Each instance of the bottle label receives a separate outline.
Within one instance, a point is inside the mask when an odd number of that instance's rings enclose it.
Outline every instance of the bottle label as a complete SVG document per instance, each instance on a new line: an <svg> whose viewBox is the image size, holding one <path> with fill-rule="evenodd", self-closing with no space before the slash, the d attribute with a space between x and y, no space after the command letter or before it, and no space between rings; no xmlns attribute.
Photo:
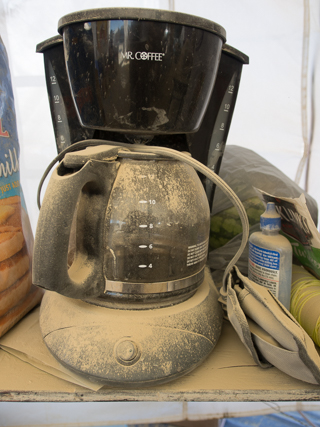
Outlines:
<svg viewBox="0 0 320 427"><path fill-rule="evenodd" d="M280 259L280 253L276 251L262 248L257 246L250 242L249 243L249 253L248 276L250 280L269 289L276 298L278 298L279 290L279 281Z"/></svg>

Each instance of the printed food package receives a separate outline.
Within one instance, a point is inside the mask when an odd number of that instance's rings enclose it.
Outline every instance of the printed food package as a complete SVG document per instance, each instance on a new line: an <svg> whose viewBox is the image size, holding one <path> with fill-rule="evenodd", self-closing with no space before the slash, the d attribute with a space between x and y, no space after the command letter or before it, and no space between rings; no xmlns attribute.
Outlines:
<svg viewBox="0 0 320 427"><path fill-rule="evenodd" d="M41 300L43 291L32 285L31 269L32 265L33 235L26 208L20 181L19 158L20 152L16 124L14 103L8 59L5 47L0 36L0 337L4 334Z"/></svg>

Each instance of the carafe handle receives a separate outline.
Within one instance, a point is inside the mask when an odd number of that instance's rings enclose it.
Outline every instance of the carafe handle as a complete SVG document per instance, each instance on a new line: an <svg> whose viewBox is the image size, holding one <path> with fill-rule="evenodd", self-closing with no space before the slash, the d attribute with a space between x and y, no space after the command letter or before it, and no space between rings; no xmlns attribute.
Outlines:
<svg viewBox="0 0 320 427"><path fill-rule="evenodd" d="M103 260L104 254L104 220L110 194L119 163L114 161L106 162L91 159L87 161L81 169L75 172L71 169L66 168L62 162L52 173L40 211L35 239L33 262L33 283L40 287L57 292L69 297L81 299L101 295L104 290ZM77 221L77 242L77 248L74 260L70 268L68 268L68 259L69 243L73 218L76 210L81 219ZM80 229L82 224L85 229Z"/></svg>

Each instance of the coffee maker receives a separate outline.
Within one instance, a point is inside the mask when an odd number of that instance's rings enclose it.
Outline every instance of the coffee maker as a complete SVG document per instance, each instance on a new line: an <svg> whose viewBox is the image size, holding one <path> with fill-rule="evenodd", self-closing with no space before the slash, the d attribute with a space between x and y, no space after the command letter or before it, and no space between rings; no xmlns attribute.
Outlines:
<svg viewBox="0 0 320 427"><path fill-rule="evenodd" d="M220 60L214 86L200 125L195 132L176 134L161 134L160 138L156 133L147 145L159 145L189 152L192 156L218 174L221 164L236 103L240 83L243 65L249 64L248 55L225 43L222 47ZM57 35L38 44L36 48L37 53L43 53L47 91L56 143L57 153L79 141L95 138L109 139L121 142L129 142L122 132L102 131L81 126L73 101L66 70L62 35ZM215 185L201 174L200 177L206 190L210 208L212 207Z"/></svg>
<svg viewBox="0 0 320 427"><path fill-rule="evenodd" d="M201 173L196 173L189 163L189 155L214 170L221 160L234 108L243 64L248 63L248 57L226 44L225 30L215 22L185 14L159 10L127 8L107 8L82 11L61 17L58 26L60 35L39 44L36 50L44 54L47 87L57 147L59 164L52 173L41 208L36 232L33 268L33 281L37 286L47 289L41 305L40 326L45 343L56 358L71 370L107 385L133 387L157 384L172 380L193 370L211 353L221 333L222 315L217 292L206 264L210 226L210 212L214 188Z"/></svg>

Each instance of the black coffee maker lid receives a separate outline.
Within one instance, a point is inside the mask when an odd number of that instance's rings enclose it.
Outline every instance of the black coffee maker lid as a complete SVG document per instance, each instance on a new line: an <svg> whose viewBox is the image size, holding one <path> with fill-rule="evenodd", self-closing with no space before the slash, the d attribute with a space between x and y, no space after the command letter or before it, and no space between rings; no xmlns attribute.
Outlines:
<svg viewBox="0 0 320 427"><path fill-rule="evenodd" d="M214 22L204 18L179 12L155 9L135 8L123 8L99 8L80 11L68 14L61 18L58 23L58 31L61 35L64 27L71 24L82 22L87 22L101 20L129 20L152 21L165 22L188 26L199 28L213 33L221 37L225 43L226 39L226 32L224 28L218 24Z"/></svg>
<svg viewBox="0 0 320 427"><path fill-rule="evenodd" d="M224 44L222 48L222 52L234 58L240 62L244 64L249 64L249 58L247 55L231 46L227 44Z"/></svg>
<svg viewBox="0 0 320 427"><path fill-rule="evenodd" d="M63 41L63 39L61 35L57 35L43 41L36 45L36 52L38 53L42 53L48 49L56 46L62 43Z"/></svg>

